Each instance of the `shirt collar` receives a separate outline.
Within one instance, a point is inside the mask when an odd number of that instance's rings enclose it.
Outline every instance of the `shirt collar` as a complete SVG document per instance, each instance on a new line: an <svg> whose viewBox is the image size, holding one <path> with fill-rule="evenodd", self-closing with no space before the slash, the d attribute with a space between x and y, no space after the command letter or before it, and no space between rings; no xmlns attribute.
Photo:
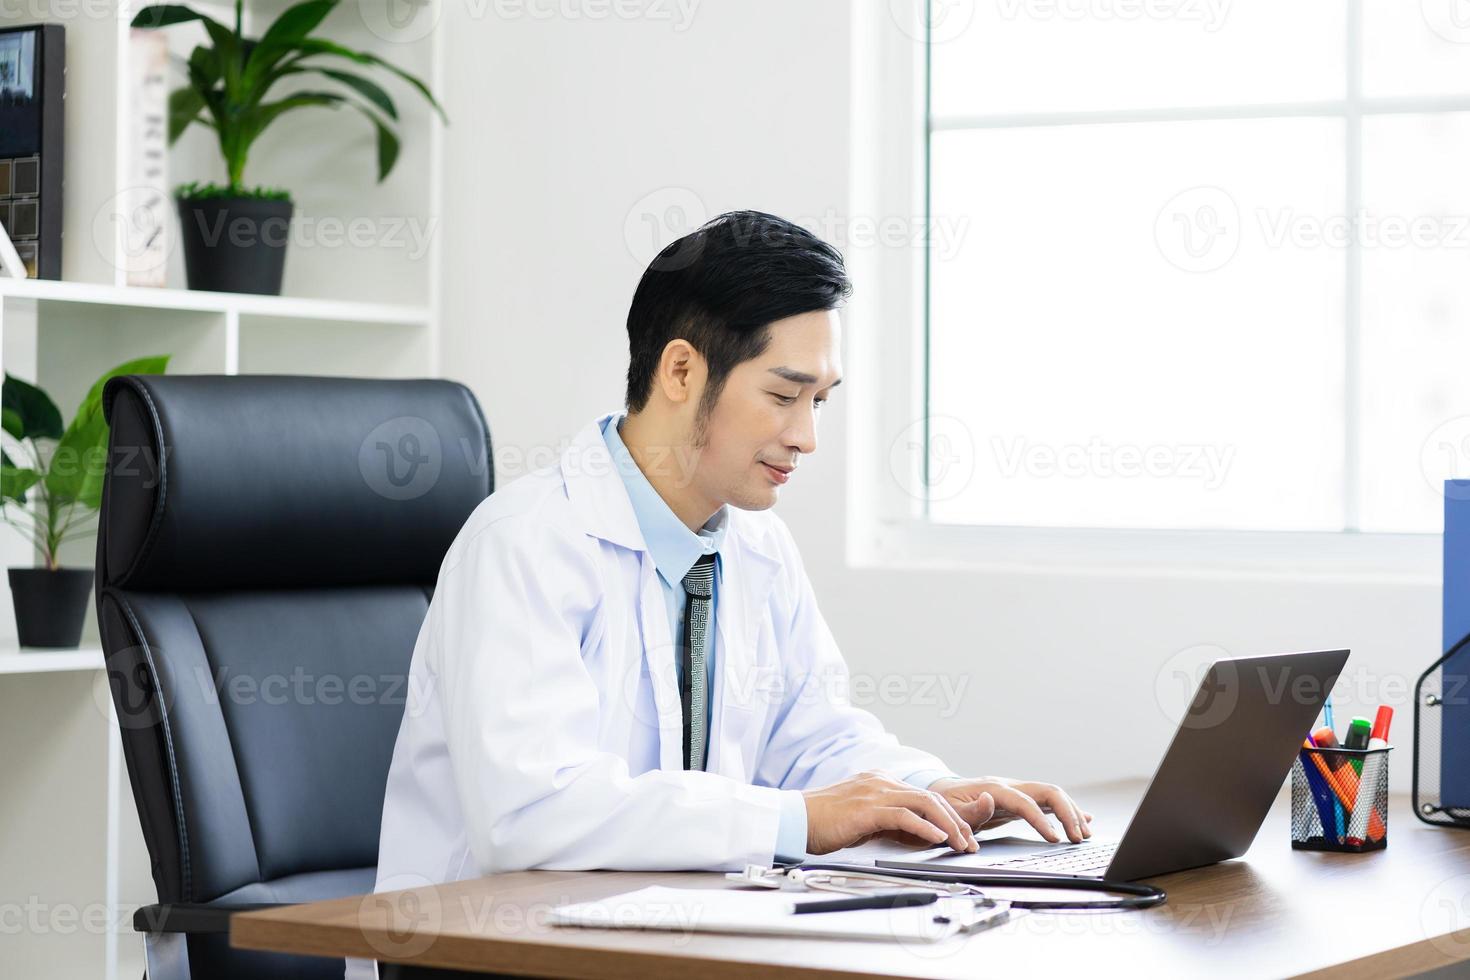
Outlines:
<svg viewBox="0 0 1470 980"><path fill-rule="evenodd" d="M640 470L620 436L619 429L626 413L615 413L604 424L603 435L615 468L621 476L648 549L660 574L671 587L680 584L698 559L704 554L715 554L718 569L718 554L728 527L728 505L722 506L696 535L679 519Z"/></svg>

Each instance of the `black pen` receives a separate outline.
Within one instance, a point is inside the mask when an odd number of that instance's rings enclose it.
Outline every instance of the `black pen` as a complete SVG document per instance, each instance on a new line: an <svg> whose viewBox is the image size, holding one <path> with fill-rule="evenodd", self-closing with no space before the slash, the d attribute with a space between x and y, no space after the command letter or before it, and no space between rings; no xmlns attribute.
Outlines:
<svg viewBox="0 0 1470 980"><path fill-rule="evenodd" d="M931 891L908 891L795 903L792 914L813 913L865 909L880 909L927 905L937 901L938 893Z"/></svg>

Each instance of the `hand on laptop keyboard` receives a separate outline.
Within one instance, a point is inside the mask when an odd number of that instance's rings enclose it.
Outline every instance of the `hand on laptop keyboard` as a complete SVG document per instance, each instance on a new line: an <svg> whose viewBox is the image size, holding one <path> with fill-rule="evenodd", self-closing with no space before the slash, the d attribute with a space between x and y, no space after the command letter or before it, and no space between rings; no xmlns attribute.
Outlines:
<svg viewBox="0 0 1470 980"><path fill-rule="evenodd" d="M1059 823L1068 840L1078 844L1092 835L1090 824L1093 814L1081 809L1060 787L1048 783L1024 781L999 777L978 779L944 778L930 784L929 789L944 796L959 814L977 829L988 829L1022 818L1050 842L1055 843L1063 840L1055 825ZM1047 819L1048 811L1055 820Z"/></svg>

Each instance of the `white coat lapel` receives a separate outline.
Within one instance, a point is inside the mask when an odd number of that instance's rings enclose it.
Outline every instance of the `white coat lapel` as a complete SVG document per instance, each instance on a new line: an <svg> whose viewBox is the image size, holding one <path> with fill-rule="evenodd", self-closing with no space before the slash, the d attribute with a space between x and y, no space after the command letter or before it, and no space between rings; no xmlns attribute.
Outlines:
<svg viewBox="0 0 1470 980"><path fill-rule="evenodd" d="M741 532L744 522L732 514L732 524L721 553L721 575L716 607L717 663L719 670L714 693L718 714L707 767L710 771L745 781L749 776L742 742L752 725L762 724L769 699L772 664L761 664L756 645L761 621L768 610L768 597L780 570L780 560L762 550Z"/></svg>
<svg viewBox="0 0 1470 980"><path fill-rule="evenodd" d="M678 770L683 768L682 704L680 699L674 649L662 587L623 482L606 447L601 428L614 413L607 413L578 433L561 457L561 468L569 497L587 533L616 545L639 552L638 615L643 642L643 655L652 686L659 734L659 768ZM629 689L636 692L637 676L627 679Z"/></svg>

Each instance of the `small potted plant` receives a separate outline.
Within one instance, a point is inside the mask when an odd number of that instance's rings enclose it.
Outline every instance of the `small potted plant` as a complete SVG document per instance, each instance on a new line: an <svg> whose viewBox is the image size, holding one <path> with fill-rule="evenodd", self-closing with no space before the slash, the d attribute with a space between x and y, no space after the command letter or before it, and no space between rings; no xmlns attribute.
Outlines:
<svg viewBox="0 0 1470 980"><path fill-rule="evenodd" d="M168 355L130 361L107 372L89 389L70 425L62 427L61 415L53 400L41 389L6 373L0 393L0 425L8 438L0 452L0 515L34 544L43 565L7 570L21 647L75 647L79 643L93 576L92 568L61 568L58 548L66 541L95 531L91 521L100 507L109 431L101 406L102 387L112 376L128 374L162 374L167 367Z"/></svg>
<svg viewBox="0 0 1470 980"><path fill-rule="evenodd" d="M150 30L199 20L210 37L210 44L196 46L187 60L188 84L170 93L169 138L171 144L193 123L214 130L225 163L226 184L186 184L176 190L189 288L279 295L293 206L288 191L245 186L244 173L251 145L279 116L302 107L349 108L361 114L375 130L379 182L393 170L401 145L395 130L399 113L389 93L373 79L342 66L386 70L413 87L444 118L443 110L423 82L371 53L354 50L311 34L340 0L307 0L284 10L259 38L246 38L242 29L243 0L235 0L233 29L181 4L157 4L140 10L131 26ZM275 86L286 79L329 82L331 89L290 90L268 101Z"/></svg>

